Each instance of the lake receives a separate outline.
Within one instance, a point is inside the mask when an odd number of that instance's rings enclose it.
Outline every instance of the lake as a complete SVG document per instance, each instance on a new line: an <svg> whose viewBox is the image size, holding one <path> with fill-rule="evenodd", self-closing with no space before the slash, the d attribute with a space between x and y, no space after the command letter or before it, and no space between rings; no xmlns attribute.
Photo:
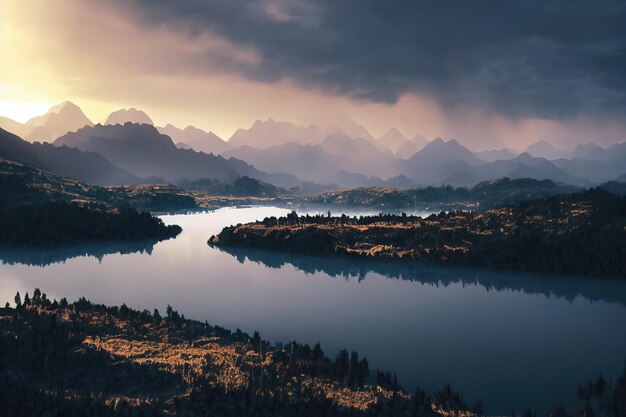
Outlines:
<svg viewBox="0 0 626 417"><path fill-rule="evenodd" d="M259 251L210 248L205 242L225 226L287 213L287 210L267 207L221 209L210 213L162 217L166 223L183 226L183 233L178 238L153 245L100 245L44 251L0 252L0 302L12 301L16 291L32 293L37 286L51 298L67 297L71 301L83 296L95 302L164 311L169 303L184 316L252 333L257 329L270 342L296 341L312 344L318 341L331 357L344 347L368 358L370 367L397 373L400 384L411 392L418 384L431 393L449 382L470 404L482 398L488 414L508 414L531 406L545 416L561 403L570 409L578 405L575 387L601 374L612 380L623 371L626 360L626 281L551 276L514 272L347 259L297 256Z"/></svg>

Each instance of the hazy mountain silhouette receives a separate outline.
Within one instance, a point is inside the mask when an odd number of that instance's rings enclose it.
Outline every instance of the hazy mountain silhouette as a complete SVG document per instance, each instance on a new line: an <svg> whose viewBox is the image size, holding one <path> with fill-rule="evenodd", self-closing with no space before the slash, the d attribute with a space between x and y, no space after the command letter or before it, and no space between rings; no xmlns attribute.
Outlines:
<svg viewBox="0 0 626 417"><path fill-rule="evenodd" d="M597 147L585 147L582 152L587 153L587 158L579 158L567 159L563 158L552 161L558 167L578 177L594 183L599 183L613 180L626 172L626 142L613 145L605 149ZM579 153L582 151L577 148Z"/></svg>
<svg viewBox="0 0 626 417"><path fill-rule="evenodd" d="M341 188L375 187L389 187L405 189L406 188L410 188L415 186L415 182L404 175L400 175L385 179L375 176L369 176L362 174L341 170L343 171L337 171L332 177L330 183L336 185ZM336 190L337 186L330 189L324 191Z"/></svg>
<svg viewBox="0 0 626 417"><path fill-rule="evenodd" d="M152 119L144 112L135 108L131 108L127 109L122 109L112 112L107 118L104 125L110 125L130 123L154 125Z"/></svg>
<svg viewBox="0 0 626 417"><path fill-rule="evenodd" d="M27 135L33 128L22 123L16 121L7 117L0 116L0 128L6 131L14 134L18 136L23 137Z"/></svg>
<svg viewBox="0 0 626 417"><path fill-rule="evenodd" d="M421 135L416 135L408 141L401 146L394 154L399 158L404 159L408 159L421 150L430 142Z"/></svg>
<svg viewBox="0 0 626 417"><path fill-rule="evenodd" d="M527 153L522 154L510 160L500 160L474 167L469 167L464 170L460 170L450 175L445 182L454 185L461 185L465 186L496 178L507 177L512 179L527 178L539 180L548 179L558 183L573 184L582 184L580 179L558 167L553 163L544 158L537 158L533 157Z"/></svg>
<svg viewBox="0 0 626 417"><path fill-rule="evenodd" d="M578 158L594 160L598 160L607 158L609 156L606 149L594 143L590 143L586 144L578 144L572 153L572 159Z"/></svg>
<svg viewBox="0 0 626 417"><path fill-rule="evenodd" d="M134 184L141 181L141 179L113 165L99 154L66 147L57 147L47 143L30 143L9 132L0 129L0 156L10 160L40 168L61 176L77 179L94 184Z"/></svg>
<svg viewBox="0 0 626 417"><path fill-rule="evenodd" d="M223 153L224 157L234 157L245 161L261 170L274 173L287 172L305 180L323 183L332 182L335 177L335 173L346 166L346 157L330 154L319 145L303 144L292 142L263 149L259 149L248 146L243 146Z"/></svg>
<svg viewBox="0 0 626 417"><path fill-rule="evenodd" d="M341 186L382 184L401 175L401 184L414 182L419 185L442 184L448 182L455 185L472 185L481 181L500 177L545 179L576 184L597 184L613 180L626 172L626 144L619 144L604 148L594 143L579 145L571 151L561 151L546 141L535 142L521 155L510 149L488 150L473 153L455 140L445 141L439 138L431 142L418 135L409 139L394 127L376 140L365 128L348 119L323 129L316 125L304 126L272 119L257 121L248 129L238 129L227 142L214 134L191 126L181 129L170 124L151 130L135 130L124 125L128 121L152 125L152 120L142 111L132 108L113 112L107 119L107 124L117 125L122 130L96 128L77 105L65 101L23 124L0 116L0 126L27 139L51 140L86 126L95 128L78 135L56 142L100 154L100 159L93 155L69 156L71 151L62 151L39 144L27 152L31 157L44 155L46 159L32 162L64 175L100 183L134 182L143 177L161 177L170 180L213 178L228 182L244 175L285 187L303 185L299 179ZM203 158L198 152L237 158L233 160ZM102 168L101 175L97 170L91 163ZM170 136L164 139L158 133ZM186 149L188 154L177 152Z"/></svg>
<svg viewBox="0 0 626 417"><path fill-rule="evenodd" d="M344 187L354 184L355 177L351 174L360 174L367 177L371 176L388 177L398 175L397 159L387 150L381 151L368 140L363 138L352 138L342 132L331 134L319 144L303 144L292 142L263 149L259 149L248 146L244 146L224 152L223 156L232 156L245 161L264 171L271 172L287 172L305 180L323 183L334 183ZM358 177L360 183L365 177ZM367 185L372 182L366 179Z"/></svg>
<svg viewBox="0 0 626 417"><path fill-rule="evenodd" d="M553 145L548 142L544 140L540 140L528 146L525 150L525 152L534 157L543 158L550 160L561 158L566 154L564 151L556 149Z"/></svg>
<svg viewBox="0 0 626 417"><path fill-rule="evenodd" d="M82 127L94 124L89 120L78 106L71 102L67 101L50 108L44 115L33 117L24 124L32 128L25 138L30 141L51 141L64 134L71 131L75 131Z"/></svg>
<svg viewBox="0 0 626 417"><path fill-rule="evenodd" d="M485 150L474 153L478 158L486 162L493 162L499 160L509 160L514 158L520 154L508 148L503 148L496 150Z"/></svg>
<svg viewBox="0 0 626 417"><path fill-rule="evenodd" d="M171 124L168 124L164 127L157 127L158 131L171 137L177 143L177 147L185 149L192 149L199 152L210 153L218 155L232 148L231 144L223 140L213 132L207 132L201 129L196 128L192 126L188 126L183 130Z"/></svg>
<svg viewBox="0 0 626 417"><path fill-rule="evenodd" d="M237 159L226 159L222 157L184 149L177 148L171 138L158 132L155 127L147 124L137 124L127 123L123 125L99 125L84 128L61 137L53 143L57 146L70 146L86 151L97 152L119 167L141 177L161 177L171 182L211 178L230 183L243 175L266 181L276 185L288 187L299 185L300 181L295 177L287 175L269 175L256 169Z"/></svg>
<svg viewBox="0 0 626 417"><path fill-rule="evenodd" d="M330 135L334 133L344 133L354 138L359 137L363 138L371 142L376 142L375 140L368 130L363 126L356 123L352 120L350 118L342 120L340 124L332 124L326 128L323 132L325 137Z"/></svg>
<svg viewBox="0 0 626 417"><path fill-rule="evenodd" d="M277 146L292 142L303 144L315 144L320 143L324 136L322 131L319 127L312 125L305 127L288 122L280 121L275 121L272 117L264 121L257 120L249 129L238 129L227 142L234 148L244 146L248 146L261 149L265 149L273 146Z"/></svg>
<svg viewBox="0 0 626 417"><path fill-rule="evenodd" d="M0 128L12 133L31 142L36 141L51 141L64 134L70 131L74 131L86 125L92 125L92 122L87 118L79 107L72 103L67 101L52 107L43 115L32 118L25 123L21 123L6 117L0 117Z"/></svg>
<svg viewBox="0 0 626 417"><path fill-rule="evenodd" d="M395 128L390 128L387 132L377 139L378 142L382 144L387 148L391 150L394 154L404 145L410 142L399 130Z"/></svg>
<svg viewBox="0 0 626 417"><path fill-rule="evenodd" d="M401 175L405 176L400 183L405 186L414 185L447 184L469 186L474 185L482 181L503 177L516 178L548 179L558 182L572 184L582 184L582 180L544 158L535 158L526 153L516 156L509 150L494 151L499 155L508 157L490 162L485 162L455 140L444 141L441 137L429 143L406 161L391 154L390 150L380 150L364 139L350 137L344 133L334 133L317 145L294 143L294 142L259 150L248 145L224 152L224 156L232 156L245 161L264 171L290 173L300 178L321 183L335 184L344 187L383 185L391 178Z"/></svg>
<svg viewBox="0 0 626 417"><path fill-rule="evenodd" d="M453 139L446 142L442 138L438 138L427 144L424 148L409 159L402 162L403 172L406 176L413 179L418 183L423 185L443 183L451 173L459 171L484 164L484 162L479 159L469 150Z"/></svg>
<svg viewBox="0 0 626 417"><path fill-rule="evenodd" d="M356 172L363 171L364 174L388 176L397 174L397 160L389 149L381 149L376 146L370 141L364 138L353 138L344 133L335 133L327 137L321 142L320 146L332 155L343 156L357 163L362 164L360 169L350 168Z"/></svg>

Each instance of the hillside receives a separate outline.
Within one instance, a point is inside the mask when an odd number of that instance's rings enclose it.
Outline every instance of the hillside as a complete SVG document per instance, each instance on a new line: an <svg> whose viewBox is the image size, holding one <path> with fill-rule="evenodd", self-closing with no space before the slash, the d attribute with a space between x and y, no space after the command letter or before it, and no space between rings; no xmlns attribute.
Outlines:
<svg viewBox="0 0 626 417"><path fill-rule="evenodd" d="M532 179L510 179L506 177L495 180L482 182L471 188L454 188L450 186L430 187L414 189L400 189L388 187L362 187L346 190L331 191L304 198L302 204L313 205L335 205L343 207L357 208L362 207L386 211L394 211L423 209L434 206L443 209L469 207L484 209L540 198L582 191L580 187L558 184L548 180L539 181Z"/></svg>
<svg viewBox="0 0 626 417"><path fill-rule="evenodd" d="M273 347L256 333L252 336L238 330L234 332L206 323L187 319L169 306L164 313L133 310L125 305L114 307L93 304L83 298L71 304L64 300L51 300L37 288L32 296L16 294L16 308L0 308L0 391L0 407L6 415L42 415L44 410L58 410L58 415L139 416L185 415L190 417L211 415L308 416L446 416L453 411L469 417L473 415L459 394L446 387L432 397L418 389L414 397L402 391L389 373L378 372L370 380L367 360L343 349L334 359L326 356L319 345L312 346L291 342L284 348Z"/></svg>
<svg viewBox="0 0 626 417"><path fill-rule="evenodd" d="M58 176L34 167L0 158L0 207L14 207L26 205L35 205L53 202L75 203L86 206L104 205L109 208L132 207L139 210L156 211L160 212L193 209L197 207L194 198L187 192L180 188L168 184L129 186L117 186L107 187L90 185L84 182Z"/></svg>
<svg viewBox="0 0 626 417"><path fill-rule="evenodd" d="M61 176L72 178L95 184L135 184L143 181L138 177L113 165L100 155L92 152L84 152L77 149L65 147L57 147L47 143L30 143L7 131L0 129L0 157L37 167L54 173Z"/></svg>

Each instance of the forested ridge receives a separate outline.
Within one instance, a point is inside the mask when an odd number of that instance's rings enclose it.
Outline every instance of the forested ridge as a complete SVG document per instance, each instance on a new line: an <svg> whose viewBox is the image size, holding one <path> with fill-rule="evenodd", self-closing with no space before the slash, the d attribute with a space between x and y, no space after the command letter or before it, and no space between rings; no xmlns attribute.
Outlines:
<svg viewBox="0 0 626 417"><path fill-rule="evenodd" d="M598 189L592 189L580 193L560 195L479 212L457 210L435 214L425 218L403 214L384 214L355 217L346 216L334 217L329 215L299 216L294 212L285 217L271 217L258 222L227 227L208 240L211 245L249 247L305 254L334 255L422 261L482 267L524 270L552 273L626 278L626 198Z"/></svg>

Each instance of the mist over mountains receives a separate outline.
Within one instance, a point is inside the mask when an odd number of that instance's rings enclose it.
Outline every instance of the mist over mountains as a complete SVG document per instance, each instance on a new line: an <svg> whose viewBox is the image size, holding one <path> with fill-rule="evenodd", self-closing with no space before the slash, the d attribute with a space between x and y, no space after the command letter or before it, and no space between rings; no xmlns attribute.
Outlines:
<svg viewBox="0 0 626 417"><path fill-rule="evenodd" d="M167 181L175 182L211 179L231 183L244 175L285 188L318 185L311 188L320 190L347 187L381 185L405 188L432 185L472 186L480 182L503 177L516 178L547 179L560 183L587 186L622 178L626 175L626 142L604 148L592 142L567 150L558 149L546 140L540 140L521 151L506 148L476 151L471 151L458 140L437 138L430 141L419 135L408 137L394 127L376 139L362 126L352 122L324 127L314 125L302 126L287 121L257 120L248 128L238 129L228 140L193 126L182 128L170 124L160 127L143 111L135 108L123 109L111 113L102 124L93 124L74 103L64 102L23 124L1 117L0 156L46 169L57 174L98 184L114 184Z"/></svg>
<svg viewBox="0 0 626 417"><path fill-rule="evenodd" d="M107 125L123 124L127 123L144 124L154 125L152 119L144 112L140 110L133 108L127 109L121 109L114 112L109 115L106 120L104 124Z"/></svg>

